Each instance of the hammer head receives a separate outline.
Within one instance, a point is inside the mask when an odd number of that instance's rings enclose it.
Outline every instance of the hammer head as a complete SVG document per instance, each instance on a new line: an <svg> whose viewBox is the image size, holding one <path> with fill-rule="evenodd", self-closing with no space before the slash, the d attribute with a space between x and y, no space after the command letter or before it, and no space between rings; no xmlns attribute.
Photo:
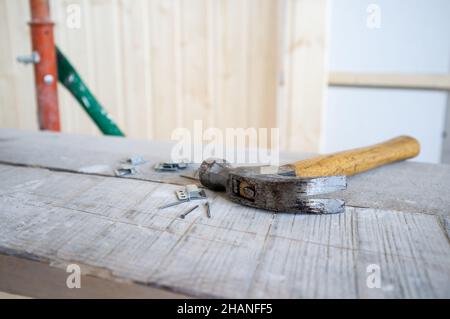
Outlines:
<svg viewBox="0 0 450 319"><path fill-rule="evenodd" d="M205 186L213 190L225 190L232 201L248 206L279 212L308 213L339 213L343 211L345 207L344 201L337 199L325 199L317 198L317 195L333 192L338 190L342 190L346 188L346 180L345 176L333 176L310 178L301 178L287 174L260 174L258 167L248 167L234 168L224 160L209 159L203 162L199 170L199 175L201 183Z"/></svg>

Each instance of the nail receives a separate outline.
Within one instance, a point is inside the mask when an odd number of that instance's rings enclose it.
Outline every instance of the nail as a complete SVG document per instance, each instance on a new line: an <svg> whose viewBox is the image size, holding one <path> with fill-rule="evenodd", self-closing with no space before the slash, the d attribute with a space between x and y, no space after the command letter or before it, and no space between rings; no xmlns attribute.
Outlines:
<svg viewBox="0 0 450 319"><path fill-rule="evenodd" d="M191 208L187 211L181 215L180 214L180 218L184 219L187 215L199 207L199 205L197 205Z"/></svg>

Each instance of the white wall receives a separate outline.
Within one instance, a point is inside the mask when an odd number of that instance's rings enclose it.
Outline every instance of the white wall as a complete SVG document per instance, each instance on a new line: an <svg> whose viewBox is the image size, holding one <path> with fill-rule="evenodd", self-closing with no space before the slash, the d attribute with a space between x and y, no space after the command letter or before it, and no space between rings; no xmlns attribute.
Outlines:
<svg viewBox="0 0 450 319"><path fill-rule="evenodd" d="M386 0L382 1L350 0L331 0L329 71L393 73L448 73L450 69L450 0ZM443 92L377 89L345 88L329 87L324 121L325 130L322 142L322 151L329 152L375 143L397 135L408 134L418 138L422 146L422 151L417 160L428 162L440 162L447 94ZM366 11L370 3L376 3L381 10L381 23L379 29L368 28L366 22L368 15Z"/></svg>

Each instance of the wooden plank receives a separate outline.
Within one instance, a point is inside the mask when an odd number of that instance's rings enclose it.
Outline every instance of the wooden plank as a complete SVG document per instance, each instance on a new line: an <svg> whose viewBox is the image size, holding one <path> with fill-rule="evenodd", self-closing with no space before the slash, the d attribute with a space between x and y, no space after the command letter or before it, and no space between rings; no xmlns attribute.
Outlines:
<svg viewBox="0 0 450 319"><path fill-rule="evenodd" d="M448 283L450 277L445 270L448 266L448 245L435 217L417 214L409 214L382 210L347 208L346 213L339 216L334 215L322 216L315 218L305 215L280 215L280 220L284 218L290 221L284 229L275 226L279 248L267 256L267 261L261 269L261 273L269 273L274 277L268 286L264 279L254 285L255 297L262 297L265 288L282 297L291 298L293 288L288 286L293 285L298 292L310 298L319 298L325 296L333 298L351 297L366 298L419 298L432 295L448 294L447 288L437 286L429 282L428 276L433 277L432 281L437 282L441 278ZM380 267L382 282L380 289L369 288L366 284L368 274L366 269L370 265L376 265ZM415 236L415 246L409 246L412 232ZM310 276L320 278L324 281L324 285L317 285L317 281ZM297 256L297 264L290 263L291 255ZM337 284L344 279L347 285ZM431 248L430 243L437 244ZM431 239L434 235L438 238ZM399 289L400 284L403 288Z"/></svg>
<svg viewBox="0 0 450 319"><path fill-rule="evenodd" d="M1 143L4 151L0 153L0 161L23 165L40 166L51 169L109 176L115 176L114 170L121 165L121 161L134 155L141 156L148 161L137 168L137 174L130 176L130 178L158 181L163 181L181 184L191 184L192 180L179 177L179 174L154 172L153 167L156 163L170 161L172 144L154 141L136 140L130 144L130 140L120 137L93 137L85 135L58 134L47 132L41 132L36 135L31 132L20 132L16 130L1 129ZM39 141L32 140L32 136L37 136ZM188 170L195 169L197 165L192 165ZM42 140L39 136L46 136Z"/></svg>
<svg viewBox="0 0 450 319"><path fill-rule="evenodd" d="M133 139L128 139L108 136L100 137L47 132L34 132L0 128L0 143L3 148L4 152L0 152L0 161L21 165L40 166L51 169L109 176L114 176L114 171L122 160L133 155L141 155L147 162L139 167L136 175L130 176L130 178L177 183L181 184L192 183L191 179L180 178L177 173L157 173L152 169L156 163L170 161L173 143ZM294 155L285 153L281 153L286 160L291 159L306 158L309 154ZM192 164L187 170L192 170L198 167L198 164Z"/></svg>
<svg viewBox="0 0 450 319"><path fill-rule="evenodd" d="M219 128L236 127L240 127L244 128L248 127L248 114L242 110L247 109L248 95L248 71L247 67L248 59L248 44L249 34L248 25L249 5L248 1L222 0L217 2L217 8L211 11L216 20L212 25L213 29L217 34L210 34L218 39L213 42L211 47L214 53L213 61L210 66L212 67L213 79L217 79L211 83L215 88L215 104L214 125Z"/></svg>
<svg viewBox="0 0 450 319"><path fill-rule="evenodd" d="M220 0L216 1L196 0L188 5L182 1L63 0L51 2L51 13L55 23L55 34L57 43L82 76L89 88L129 137L170 139L174 129L181 127L192 128L194 120L202 120L204 128L211 127L221 128L276 127L277 67L277 53L278 38L276 26L278 22L276 7L280 1L265 0L261 1ZM1 12L0 26L2 41L0 65L0 85L4 93L0 98L0 123L4 127L37 128L33 75L32 67L19 64L15 60L17 55L30 53L29 27L26 23L29 19L29 10L27 1L0 0ZM100 135L99 131L75 100L64 88L60 86L59 95L62 127L64 132L76 132ZM79 5L81 17L80 29L70 28L66 22L72 12L68 11L69 5Z"/></svg>
<svg viewBox="0 0 450 319"><path fill-rule="evenodd" d="M247 127L258 127L269 128L277 127L276 117L277 89L277 68L278 40L277 27L280 22L278 20L278 1L268 0L249 0L248 21L248 50L246 62L248 73L248 96L245 108L248 120L246 124Z"/></svg>
<svg viewBox="0 0 450 319"><path fill-rule="evenodd" d="M321 145L322 114L325 101L324 96L327 83L326 61L327 47L327 0L289 0L282 9L285 17L279 22L284 24L283 63L279 94L285 95L280 99L281 103L278 107L278 114L279 118L277 127L281 128L280 137L282 149L300 152L319 152Z"/></svg>
<svg viewBox="0 0 450 319"><path fill-rule="evenodd" d="M156 289L196 297L327 298L337 297L348 298L374 297L389 298L448 298L450 294L450 255L449 242L437 215L349 207L344 214L326 215L275 214L232 204L222 196L209 193L212 206L212 219L207 218L204 211L198 210L183 220L178 218L182 207L157 210L159 204L173 200L175 186L142 181L49 171L44 169L0 165L0 252L4 255L40 262L61 269L70 263L80 264L83 274L113 282L120 281L139 288L143 285ZM381 288L369 288L366 283L368 274L367 266L378 265L381 272ZM45 278L34 277L31 286L38 287ZM64 276L60 273L59 280L54 285L64 285ZM27 286L22 286L21 290L13 292L26 294ZM103 292L94 288L90 295L98 295ZM1 267L12 268L9 263L0 262ZM25 267L21 271L29 276L30 272Z"/></svg>
<svg viewBox="0 0 450 319"><path fill-rule="evenodd" d="M208 52L207 48L208 40L207 0L193 0L188 3L181 1L179 4L179 15L178 19L179 37L176 49L178 55L180 64L178 69L180 98L180 104L176 114L181 118L183 126L192 130L194 121L200 119L205 121L204 125L210 125L206 121L209 117L210 108L208 104L209 100L208 91Z"/></svg>
<svg viewBox="0 0 450 319"><path fill-rule="evenodd" d="M0 33L2 40L0 46L1 55L0 62L0 86L3 93L0 99L0 112L1 116L0 121L2 127L11 127L32 129L36 130L38 126L35 97L34 79L32 67L23 65L16 61L17 56L31 54L31 42L27 23L30 19L29 3L25 1L13 1L1 0Z"/></svg>
<svg viewBox="0 0 450 319"><path fill-rule="evenodd" d="M177 116L178 101L175 92L175 88L181 84L176 81L176 65L174 53L178 44L175 39L175 22L176 18L175 13L175 8L179 3L175 1L162 1L158 0L149 2L150 30L150 36L152 40L151 47L151 54L152 58L151 63L152 89L152 96L153 104L156 108L153 114L157 116L157 120L153 119L153 126L154 138L169 138L173 129L173 125L177 126L181 125Z"/></svg>
<svg viewBox="0 0 450 319"><path fill-rule="evenodd" d="M329 77L328 84L332 86L366 87L373 88L415 89L418 90L450 90L450 76L446 74L375 74L343 72L330 72Z"/></svg>
<svg viewBox="0 0 450 319"><path fill-rule="evenodd" d="M447 97L447 103L445 119L445 124L443 138L442 149L441 162L446 164L450 164L450 94L448 94Z"/></svg>
<svg viewBox="0 0 450 319"><path fill-rule="evenodd" d="M12 70L13 64L12 62L14 59L11 40L9 38L7 7L9 5L4 1L0 1L0 37L5 40L1 43L2 46L0 52L0 89L4 92L14 92L13 78L13 74ZM5 106L10 105L16 105L16 98L14 94L7 94L3 93L0 98L0 120L3 127L9 123L13 123L17 125L17 114Z"/></svg>
<svg viewBox="0 0 450 319"><path fill-rule="evenodd" d="M119 29L120 31L118 40L120 44L121 56L121 64L123 79L120 79L120 84L123 88L124 108L124 119L127 136L134 137L142 137L151 138L153 135L154 107L152 99L152 72L151 63L152 57L151 44L149 8L150 4L147 0L128 1L120 0L118 4L119 8Z"/></svg>
<svg viewBox="0 0 450 319"><path fill-rule="evenodd" d="M0 299L30 299L29 297L18 295L2 292L0 292Z"/></svg>
<svg viewBox="0 0 450 319"><path fill-rule="evenodd" d="M123 74L122 65L122 55L120 39L119 8L116 1L102 0L89 1L90 6L89 11L91 21L89 25L89 33L92 51L93 64L95 67L93 91L98 99L105 107L108 111L111 117L118 123L119 127L125 127L125 112L124 88L122 84Z"/></svg>
<svg viewBox="0 0 450 319"><path fill-rule="evenodd" d="M90 275L82 274L80 281L83 283L80 289L67 289L66 283L68 274L62 265L49 267L47 262L38 261L0 254L0 272L3 276L0 285L1 289L14 293L25 293L36 298L49 298L53 299L68 298L119 298L123 299L130 298L187 298L187 296L160 289L138 284L131 284ZM4 296L0 292L0 298L28 298L23 296L9 295ZM84 266L85 269L89 267Z"/></svg>
<svg viewBox="0 0 450 319"><path fill-rule="evenodd" d="M14 130L0 129L0 146L2 150L0 154L0 162L20 165L45 167L50 169L108 176L114 176L113 172L123 159L136 154L143 156L148 162L138 168L138 173L128 178L179 184L192 184L192 180L180 177L177 173L157 173L152 168L156 163L170 160L170 156L172 144L162 142L128 139L113 137L94 137L78 135L60 134L46 132L38 133ZM348 187L346 191L330 194L324 197L343 198L349 206L386 209L443 215L450 215L450 197L446 195L450 193L450 166L418 163L408 161L394 164L355 176L348 179ZM280 153L281 163L286 163L312 156L305 153ZM193 164L190 169L194 169L198 166Z"/></svg>
<svg viewBox="0 0 450 319"><path fill-rule="evenodd" d="M373 170L348 178L347 183L347 190L323 196L326 197L336 197L345 199L347 204L353 206L371 208L390 209L448 216L450 213L450 202L448 194L450 193L450 185L448 181L450 177L450 165L425 164L416 162L407 161L386 166L382 168Z"/></svg>

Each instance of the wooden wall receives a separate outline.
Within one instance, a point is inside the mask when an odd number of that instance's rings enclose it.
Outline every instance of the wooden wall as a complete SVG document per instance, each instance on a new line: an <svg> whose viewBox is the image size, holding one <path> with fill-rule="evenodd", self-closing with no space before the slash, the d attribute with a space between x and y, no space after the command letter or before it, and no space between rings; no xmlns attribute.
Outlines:
<svg viewBox="0 0 450 319"><path fill-rule="evenodd" d="M57 0L51 0L53 18L56 23L55 33L57 44L77 68L88 85L129 137L169 139L174 127L192 127L194 119L203 119L205 127L280 127L281 146L286 149L315 151L319 149L321 114L325 84L326 0ZM0 0L0 120L0 125L4 127L37 128L32 72L32 68L15 62L16 56L30 52L28 25L29 13L27 0ZM60 103L63 131L99 134L90 120L68 93L60 86ZM70 4L78 4L81 9L81 28L69 28L66 21L70 14L67 10Z"/></svg>

